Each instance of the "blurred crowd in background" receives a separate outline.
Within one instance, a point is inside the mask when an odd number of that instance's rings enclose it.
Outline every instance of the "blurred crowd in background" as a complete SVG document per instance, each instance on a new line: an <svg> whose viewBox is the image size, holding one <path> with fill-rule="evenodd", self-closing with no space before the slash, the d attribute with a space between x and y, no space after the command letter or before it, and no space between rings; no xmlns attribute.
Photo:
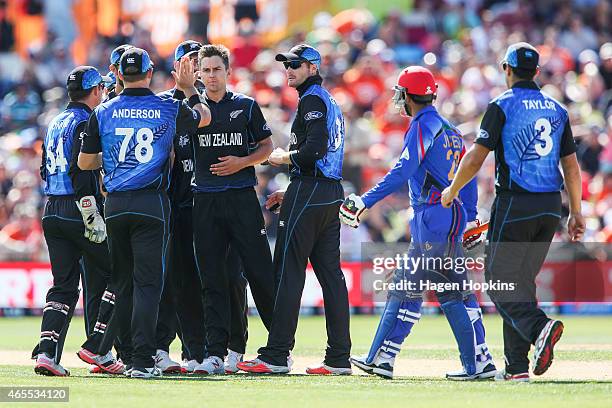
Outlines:
<svg viewBox="0 0 612 408"><path fill-rule="evenodd" d="M508 44L525 40L539 48L541 72L536 80L545 91L567 106L578 147L578 156L583 172L583 212L587 219L586 241L612 242L612 69L611 4L608 0L524 1L447 0L413 2L410 8L395 10L378 19L366 9L347 9L333 15L327 12L316 13L310 28L294 30L272 48L261 45L257 28L259 15L248 0L236 2L236 34L229 45L232 52L231 89L256 97L273 132L275 144L286 147L297 102L296 91L287 87L283 65L274 61L274 54L304 41L318 48L323 57L321 72L324 82L344 111L346 123L344 180L345 194L365 192L387 172L399 155L409 121L391 106L391 89L402 66L417 64L427 66L435 73L439 86L436 107L460 129L470 146L488 102L506 89L499 62ZM39 175L41 144L48 123L67 103L65 88L67 74L76 64L50 23L47 44L29 49L26 57L15 55L11 33L18 21L10 21L3 12L5 1L0 1L0 260L47 260L40 222L44 202ZM408 224L411 214L406 190L390 197L371 210L359 229L342 228L342 259L359 260L361 241L393 242L410 240ZM98 37L89 49L87 63L107 72L109 52L116 46L125 42L148 50L156 63L152 87L156 92L172 88L172 57L162 58L155 49L149 32L135 23L113 37ZM487 221L494 194L494 159L492 153L479 176L479 216ZM288 184L287 176L279 168L258 167L260 198ZM206 8L190 7L189 30L185 37L206 42ZM4 61L20 61L20 76L6 74ZM276 231L274 215L264 210L272 239ZM561 228L557 240L565 239Z"/></svg>

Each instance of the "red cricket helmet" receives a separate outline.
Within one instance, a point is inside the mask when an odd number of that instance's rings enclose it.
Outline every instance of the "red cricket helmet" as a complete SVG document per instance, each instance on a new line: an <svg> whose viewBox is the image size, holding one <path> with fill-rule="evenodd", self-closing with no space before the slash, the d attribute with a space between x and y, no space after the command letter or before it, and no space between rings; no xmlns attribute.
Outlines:
<svg viewBox="0 0 612 408"><path fill-rule="evenodd" d="M421 66L408 66L399 75L397 81L397 86L403 88L407 94L419 96L423 96L436 95L438 86L431 71Z"/></svg>

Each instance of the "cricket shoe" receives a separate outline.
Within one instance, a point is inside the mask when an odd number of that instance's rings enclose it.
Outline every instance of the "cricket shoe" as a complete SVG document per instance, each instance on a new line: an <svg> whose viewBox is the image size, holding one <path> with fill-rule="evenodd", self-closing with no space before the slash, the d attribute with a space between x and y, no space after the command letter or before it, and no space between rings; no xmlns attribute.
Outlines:
<svg viewBox="0 0 612 408"><path fill-rule="evenodd" d="M214 375L215 374L225 374L224 364L223 360L217 356L210 356L205 358L202 363L197 366L194 371L194 374Z"/></svg>
<svg viewBox="0 0 612 408"><path fill-rule="evenodd" d="M165 374L176 374L181 373L181 365L177 362L173 361L170 357L168 352L163 350L158 349L154 358L155 362L155 366L161 370Z"/></svg>
<svg viewBox="0 0 612 408"><path fill-rule="evenodd" d="M273 365L256 358L256 359L248 361L241 362L237 364L238 368L246 372L257 374L288 374L291 369L287 366L281 366Z"/></svg>
<svg viewBox="0 0 612 408"><path fill-rule="evenodd" d="M127 377L131 377L131 374L133 369L133 365L129 364L128 363L125 367L124 375Z"/></svg>
<svg viewBox="0 0 612 408"><path fill-rule="evenodd" d="M156 378L162 377L162 371L158 367L154 366L150 368L133 367L131 370L130 377L135 378L145 379Z"/></svg>
<svg viewBox="0 0 612 408"><path fill-rule="evenodd" d="M373 374L384 377L384 378L393 379L393 365L387 361L381 362L379 363L377 358L371 363L367 363L367 356L356 356L349 357L350 362L358 368L369 374Z"/></svg>
<svg viewBox="0 0 612 408"><path fill-rule="evenodd" d="M224 368L226 374L233 374L239 371L237 364L243 361L243 354L233 351L228 349L228 354L225 359Z"/></svg>
<svg viewBox="0 0 612 408"><path fill-rule="evenodd" d="M49 357L46 353L41 353L37 356L35 365L34 372L40 375L51 376L70 376L70 372L59 364L55 363L54 359Z"/></svg>
<svg viewBox="0 0 612 408"><path fill-rule="evenodd" d="M117 360L113 355L111 351L102 356L103 355L96 354L84 348L82 348L77 352L77 356L83 361L88 364L92 364L97 366L101 369L103 373L110 374L123 374L125 370L125 366L122 362Z"/></svg>
<svg viewBox="0 0 612 408"><path fill-rule="evenodd" d="M545 373L553 362L553 350L555 345L561 337L564 329L564 326L562 322L557 320L550 320L544 327L537 339L535 343L535 346L533 362L533 371L534 375L541 375Z"/></svg>
<svg viewBox="0 0 612 408"><path fill-rule="evenodd" d="M335 367L329 366L323 363L321 365L313 367L308 367L306 370L306 374L313 375L352 375L352 370L349 366L348 368L344 367Z"/></svg>
<svg viewBox="0 0 612 408"><path fill-rule="evenodd" d="M180 369L181 373L186 374L193 374L196 368L200 363L196 360L194 359L190 360L184 359L181 365Z"/></svg>
<svg viewBox="0 0 612 408"><path fill-rule="evenodd" d="M507 373L505 369L497 372L494 378L495 381L499 381L520 382L529 382L530 380L528 372L520 373L515 374Z"/></svg>
<svg viewBox="0 0 612 408"><path fill-rule="evenodd" d="M479 370L473 375L468 375L464 368L460 371L450 372L446 373L446 379L453 381L468 381L484 379L490 379L496 376L497 370L494 364L492 362L487 364ZM479 368L478 365L477 363L477 368Z"/></svg>

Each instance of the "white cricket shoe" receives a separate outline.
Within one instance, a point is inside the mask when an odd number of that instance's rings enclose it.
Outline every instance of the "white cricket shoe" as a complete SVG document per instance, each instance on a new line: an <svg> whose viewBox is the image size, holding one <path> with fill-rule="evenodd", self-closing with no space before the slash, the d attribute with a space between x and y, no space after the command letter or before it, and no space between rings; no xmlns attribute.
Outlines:
<svg viewBox="0 0 612 408"><path fill-rule="evenodd" d="M155 367L159 368L164 374L175 374L181 372L181 367L179 363L174 361L170 358L169 353L163 350L157 350L156 355L154 358L155 362Z"/></svg>
<svg viewBox="0 0 612 408"><path fill-rule="evenodd" d="M194 374L203 374L208 375L221 374L225 373L224 365L224 361L220 357L216 356L211 356L204 359L202 363L197 366L194 371Z"/></svg>
<svg viewBox="0 0 612 408"><path fill-rule="evenodd" d="M190 360L184 359L182 363L181 362L181 367L180 369L182 374L193 374L196 368L200 363L196 360L194 359Z"/></svg>
<svg viewBox="0 0 612 408"><path fill-rule="evenodd" d="M224 368L226 374L233 374L239 371L239 369L237 366L238 363L243 361L243 354L236 352L232 350L228 349L228 353L225 360Z"/></svg>

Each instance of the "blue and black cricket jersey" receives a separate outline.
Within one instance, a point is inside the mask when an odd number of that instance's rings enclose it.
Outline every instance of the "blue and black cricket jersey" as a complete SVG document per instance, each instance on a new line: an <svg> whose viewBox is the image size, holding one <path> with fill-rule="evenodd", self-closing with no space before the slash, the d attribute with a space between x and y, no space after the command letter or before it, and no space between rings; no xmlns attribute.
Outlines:
<svg viewBox="0 0 612 408"><path fill-rule="evenodd" d="M343 115L339 106L327 90L321 86L323 80L318 74L307 79L297 89L299 96L298 109L291 128L290 151L295 152L290 155L291 164L290 173L291 178L302 176L321 177L333 180L341 180L344 149L345 128Z"/></svg>
<svg viewBox="0 0 612 408"><path fill-rule="evenodd" d="M496 191L501 192L534 193L547 193L558 192L563 189L563 179L559 168L560 158L575 153L576 147L569 122L568 113L564 106L540 90L534 81L522 81L517 83L510 89L491 101L482 121L480 131L475 142L495 152L496 166Z"/></svg>
<svg viewBox="0 0 612 408"><path fill-rule="evenodd" d="M169 182L169 156L176 133L193 132L197 129L200 119L198 112L191 109L185 102L170 98L163 98L144 88L127 88L118 96L97 107L89 120L82 148L83 153L95 153L102 152L105 188L111 193L116 191L147 190L166 190Z"/></svg>
<svg viewBox="0 0 612 408"><path fill-rule="evenodd" d="M254 166L245 168L234 174L227 176L220 176L210 173L210 166L220 162L219 158L225 156L243 157L249 155L254 145L271 136L271 131L257 102L252 98L242 94L227 91L223 98L218 103L206 97L213 118L208 126L198 129L196 137L192 141L192 147L195 172L192 183L192 192L216 192L251 187L257 184Z"/></svg>

